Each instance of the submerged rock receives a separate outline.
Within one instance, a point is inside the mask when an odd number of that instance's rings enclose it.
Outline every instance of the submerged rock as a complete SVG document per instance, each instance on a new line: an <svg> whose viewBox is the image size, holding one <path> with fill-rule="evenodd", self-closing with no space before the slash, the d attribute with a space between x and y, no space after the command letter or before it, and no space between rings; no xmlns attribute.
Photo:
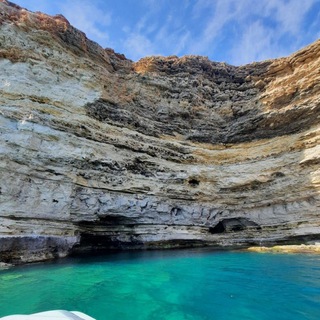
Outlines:
<svg viewBox="0 0 320 320"><path fill-rule="evenodd" d="M134 63L111 49L104 49L86 38L85 34L71 26L64 17L30 12L5 0L0 0L0 182L0 261L14 263L43 260L73 253L126 248L152 248L208 245L222 247L240 247L255 244L301 243L320 239L319 197L320 171L319 127L320 111L320 41L316 42L289 57L236 67L211 61L201 56L169 57L148 57Z"/></svg>

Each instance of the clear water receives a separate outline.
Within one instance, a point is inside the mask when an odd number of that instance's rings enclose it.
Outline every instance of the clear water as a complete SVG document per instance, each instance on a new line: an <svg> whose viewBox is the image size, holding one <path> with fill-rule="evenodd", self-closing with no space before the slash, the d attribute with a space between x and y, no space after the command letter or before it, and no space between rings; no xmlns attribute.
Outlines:
<svg viewBox="0 0 320 320"><path fill-rule="evenodd" d="M239 252L214 252L199 250L174 251L136 252L112 254L102 257L71 260L60 262L24 266L0 272L0 316L17 313L31 313L54 309L78 310L86 313L99 320L110 319L168 319L177 320L188 319L261 320L273 320L320 319L320 255L290 255L262 254Z"/></svg>

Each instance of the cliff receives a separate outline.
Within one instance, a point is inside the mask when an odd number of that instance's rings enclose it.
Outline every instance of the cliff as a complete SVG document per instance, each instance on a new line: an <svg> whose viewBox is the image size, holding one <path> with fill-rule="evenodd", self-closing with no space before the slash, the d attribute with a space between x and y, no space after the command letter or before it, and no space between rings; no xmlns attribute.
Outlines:
<svg viewBox="0 0 320 320"><path fill-rule="evenodd" d="M253 245L297 244L320 239L320 144L320 40L289 57L237 67L211 61L201 56L169 57L147 57L135 63L109 49L104 49L86 38L85 34L71 26L62 15L50 16L38 12L32 13L5 0L0 0L0 219L0 262L36 261L81 252L128 248L154 248L208 245L220 247L239 247Z"/></svg>

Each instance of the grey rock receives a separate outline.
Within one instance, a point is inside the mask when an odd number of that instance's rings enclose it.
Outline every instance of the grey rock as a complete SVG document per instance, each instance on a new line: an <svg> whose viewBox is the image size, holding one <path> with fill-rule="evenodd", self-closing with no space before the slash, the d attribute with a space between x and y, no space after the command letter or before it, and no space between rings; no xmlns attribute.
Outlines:
<svg viewBox="0 0 320 320"><path fill-rule="evenodd" d="M0 56L0 262L13 263L45 260L78 252L130 248L161 248L193 246L241 247L256 244L301 243L320 240L319 208L320 204L320 150L319 146L320 92L319 82L320 48L319 40L289 57L237 67L215 62L199 56L145 58L135 63L109 49L103 49L88 39L61 16L52 17L26 11L4 0L0 0L0 35L2 43Z"/></svg>

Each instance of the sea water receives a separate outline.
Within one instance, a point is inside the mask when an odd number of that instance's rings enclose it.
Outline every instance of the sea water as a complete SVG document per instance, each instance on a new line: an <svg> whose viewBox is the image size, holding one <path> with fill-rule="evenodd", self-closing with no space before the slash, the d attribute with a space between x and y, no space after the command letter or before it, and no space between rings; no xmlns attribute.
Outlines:
<svg viewBox="0 0 320 320"><path fill-rule="evenodd" d="M209 250L175 250L173 251L150 251L115 253L93 258L69 259L51 263L36 264L0 271L0 317L11 314L25 314L55 309L79 310L99 320L110 319L124 320L161 319L180 320L184 319L259 320L295 320L299 319L320 320L320 256L303 254L267 254L243 252L213 252Z"/></svg>

